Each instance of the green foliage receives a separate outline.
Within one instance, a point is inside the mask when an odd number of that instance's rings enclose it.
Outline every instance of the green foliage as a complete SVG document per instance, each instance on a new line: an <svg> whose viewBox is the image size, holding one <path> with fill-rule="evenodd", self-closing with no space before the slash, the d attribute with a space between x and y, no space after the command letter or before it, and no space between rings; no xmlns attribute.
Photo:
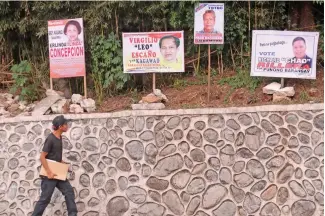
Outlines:
<svg viewBox="0 0 325 216"><path fill-rule="evenodd" d="M222 85L227 84L233 89L243 88L247 88L252 92L258 87L260 83L260 79L258 78L251 77L248 71L244 71L240 70L237 73L237 75L230 77L222 78L218 83Z"/></svg>
<svg viewBox="0 0 325 216"><path fill-rule="evenodd" d="M11 69L12 73L13 72L12 76L15 82L14 83L10 90L10 92L14 94L18 92L20 92L19 97L20 100L23 100L31 102L37 99L38 97L38 84L37 80L33 79L33 73L31 64L27 61L25 60L17 64L13 65Z"/></svg>
<svg viewBox="0 0 325 216"><path fill-rule="evenodd" d="M95 89L98 102L101 102L104 96L104 92L105 90L110 94L114 93L119 90L122 89L129 78L128 74L124 74L122 66L123 64L121 47L120 40L117 39L114 33L110 33L108 37L101 36L97 36L92 39L90 48L91 50L91 65L92 77L94 81L95 85Z"/></svg>
<svg viewBox="0 0 325 216"><path fill-rule="evenodd" d="M309 100L310 99L308 93L304 90L300 92L299 97L302 102L305 102Z"/></svg>

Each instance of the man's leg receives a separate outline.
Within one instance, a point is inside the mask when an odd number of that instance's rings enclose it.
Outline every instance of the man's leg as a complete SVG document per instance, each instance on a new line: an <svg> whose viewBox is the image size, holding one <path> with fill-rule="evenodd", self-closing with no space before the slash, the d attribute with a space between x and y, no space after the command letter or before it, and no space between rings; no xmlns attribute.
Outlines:
<svg viewBox="0 0 325 216"><path fill-rule="evenodd" d="M77 216L77 209L74 197L74 193L73 189L68 180L64 181L58 181L57 187L62 193L65 197L66 203L67 204L68 216Z"/></svg>
<svg viewBox="0 0 325 216"><path fill-rule="evenodd" d="M39 200L36 205L33 213L32 216L42 216L43 213L47 206L51 200L51 197L56 186L58 181L53 179L51 179L43 178L41 184L41 195Z"/></svg>

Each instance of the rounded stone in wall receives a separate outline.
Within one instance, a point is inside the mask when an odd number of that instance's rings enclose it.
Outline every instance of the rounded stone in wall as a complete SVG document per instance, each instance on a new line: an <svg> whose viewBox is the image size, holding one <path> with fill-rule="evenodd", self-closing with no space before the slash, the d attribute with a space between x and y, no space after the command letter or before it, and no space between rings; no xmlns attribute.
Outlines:
<svg viewBox="0 0 325 216"><path fill-rule="evenodd" d="M90 173L94 172L94 169L92 165L87 161L83 161L81 165L85 170L86 172Z"/></svg>
<svg viewBox="0 0 325 216"><path fill-rule="evenodd" d="M298 123L299 119L297 115L292 113L290 113L285 116L285 121L290 124L293 124L294 125Z"/></svg>
<svg viewBox="0 0 325 216"><path fill-rule="evenodd" d="M265 138L265 134L263 130L256 126L251 126L245 130L245 143L248 148L252 151L256 151L264 144Z"/></svg>
<svg viewBox="0 0 325 216"><path fill-rule="evenodd" d="M130 158L137 161L142 159L143 158L144 148L143 144L140 141L134 140L129 142L125 145L125 149Z"/></svg>
<svg viewBox="0 0 325 216"><path fill-rule="evenodd" d="M130 163L127 158L123 158L125 157L118 159L118 161L116 163L116 167L120 170L124 172L128 172L131 171L131 167Z"/></svg>
<svg viewBox="0 0 325 216"><path fill-rule="evenodd" d="M223 140L219 140L218 142L217 140L216 146L220 148L221 147L224 145L225 145L225 141Z"/></svg>
<svg viewBox="0 0 325 216"><path fill-rule="evenodd" d="M79 193L79 197L82 199L83 199L89 196L90 192L89 189L81 189Z"/></svg>
<svg viewBox="0 0 325 216"><path fill-rule="evenodd" d="M186 209L186 214L189 215L193 215L200 205L201 201L201 197L200 196L196 196L192 198Z"/></svg>
<svg viewBox="0 0 325 216"><path fill-rule="evenodd" d="M288 149L285 153L287 157L291 159L294 163L299 164L303 161L302 160L298 153L294 151L289 150Z"/></svg>
<svg viewBox="0 0 325 216"><path fill-rule="evenodd" d="M284 167L278 171L277 176L277 183L282 184L286 183L293 175L295 170L294 169L293 165L289 164L291 163L286 163Z"/></svg>
<svg viewBox="0 0 325 216"><path fill-rule="evenodd" d="M20 141L21 137L17 134L13 133L15 134L11 134L9 137L9 141L13 143L16 143ZM31 141L33 140L28 139Z"/></svg>
<svg viewBox="0 0 325 216"><path fill-rule="evenodd" d="M245 198L243 204L243 208L250 214L256 213L260 208L261 204L261 199L253 194L249 192L247 192L245 196Z"/></svg>
<svg viewBox="0 0 325 216"><path fill-rule="evenodd" d="M156 190L163 191L161 190L166 190L168 188L169 182L166 180L157 178L153 176L152 176L147 180L146 185L150 188Z"/></svg>
<svg viewBox="0 0 325 216"><path fill-rule="evenodd" d="M122 176L121 175L118 179L118 185L120 189L120 190L124 191L128 186L128 179L126 177Z"/></svg>
<svg viewBox="0 0 325 216"><path fill-rule="evenodd" d="M118 148L113 148L109 150L109 155L114 158L117 159L121 157L124 153L124 151L122 149Z"/></svg>
<svg viewBox="0 0 325 216"><path fill-rule="evenodd" d="M304 187L306 191L309 196L313 196L315 193L315 189L313 185L307 180L306 179L302 181L304 182L302 182Z"/></svg>
<svg viewBox="0 0 325 216"><path fill-rule="evenodd" d="M263 148L257 152L256 156L260 159L265 159L263 160L271 158L274 154L271 148L267 147L265 147Z"/></svg>
<svg viewBox="0 0 325 216"><path fill-rule="evenodd" d="M324 156L324 142L321 143L315 147L314 152L315 155L318 156Z"/></svg>
<svg viewBox="0 0 325 216"><path fill-rule="evenodd" d="M159 204L152 202L146 202L137 209L137 213L140 215L152 215L150 214L157 216L163 216L165 212L166 208L163 206Z"/></svg>
<svg viewBox="0 0 325 216"><path fill-rule="evenodd" d="M291 207L291 214L297 216L309 216L314 215L316 209L316 205L312 201L304 199L301 199L294 202Z"/></svg>
<svg viewBox="0 0 325 216"><path fill-rule="evenodd" d="M298 151L298 152L302 158L306 159L310 157L312 154L312 148L311 148L308 146L301 146Z"/></svg>
<svg viewBox="0 0 325 216"><path fill-rule="evenodd" d="M131 186L126 189L126 195L130 201L134 202L132 203L140 204L145 202L146 200L147 193L143 188L136 186Z"/></svg>
<svg viewBox="0 0 325 216"><path fill-rule="evenodd" d="M173 140L173 136L169 131L165 130L164 130L163 134L166 140L168 141L172 141Z"/></svg>
<svg viewBox="0 0 325 216"><path fill-rule="evenodd" d="M82 145L85 150L90 151L95 151L99 149L99 142L97 138L93 137L89 137L85 138L82 142Z"/></svg>
<svg viewBox="0 0 325 216"><path fill-rule="evenodd" d="M211 128L206 129L203 133L203 136L205 140L211 143L215 143L218 139L218 132Z"/></svg>
<svg viewBox="0 0 325 216"><path fill-rule="evenodd" d="M107 170L107 175L110 177L114 177L117 173L117 169L114 167L108 167Z"/></svg>
<svg viewBox="0 0 325 216"><path fill-rule="evenodd" d="M187 192L183 191L182 191L180 195L181 199L184 203L188 203L189 202L191 197Z"/></svg>
<svg viewBox="0 0 325 216"><path fill-rule="evenodd" d="M98 188L103 186L105 182L106 177L104 173L103 172L99 172L97 173L93 176L92 183L94 188Z"/></svg>
<svg viewBox="0 0 325 216"><path fill-rule="evenodd" d="M309 113L307 112L301 111L297 111L297 114L301 117L307 120L311 120L313 116Z"/></svg>
<svg viewBox="0 0 325 216"><path fill-rule="evenodd" d="M233 179L233 180L238 187L243 188L247 187L253 183L254 181L254 179L248 174L244 172L242 172L238 174L234 174Z"/></svg>
<svg viewBox="0 0 325 216"><path fill-rule="evenodd" d="M289 125L287 126L290 131L293 135L296 135L298 131L296 127L292 125Z"/></svg>
<svg viewBox="0 0 325 216"><path fill-rule="evenodd" d="M191 120L189 117L184 117L181 121L181 125L183 130L187 130L189 128Z"/></svg>
<svg viewBox="0 0 325 216"><path fill-rule="evenodd" d="M16 158L12 158L8 160L8 165L7 165L9 169L13 170L17 168L19 164L19 160Z"/></svg>
<svg viewBox="0 0 325 216"><path fill-rule="evenodd" d="M246 164L246 171L253 177L257 179L260 179L264 177L265 175L265 171L264 167L261 162L255 159L250 159Z"/></svg>
<svg viewBox="0 0 325 216"><path fill-rule="evenodd" d="M208 163L213 169L218 170L220 169L220 160L216 157L211 157L208 159Z"/></svg>
<svg viewBox="0 0 325 216"><path fill-rule="evenodd" d="M179 190L185 188L189 181L191 176L191 173L187 170L186 169L178 172L172 176L170 182L174 189Z"/></svg>
<svg viewBox="0 0 325 216"><path fill-rule="evenodd" d="M180 117L176 116L172 117L167 121L167 129L171 130L176 128L180 123L181 121Z"/></svg>
<svg viewBox="0 0 325 216"><path fill-rule="evenodd" d="M198 130L203 130L206 126L205 122L203 121L198 121L194 123L194 127Z"/></svg>
<svg viewBox="0 0 325 216"><path fill-rule="evenodd" d="M237 134L237 136L235 142L235 146L242 146L243 145L245 140L245 136L244 133L240 132Z"/></svg>
<svg viewBox="0 0 325 216"><path fill-rule="evenodd" d="M218 176L217 172L211 169L210 169L206 171L204 175L205 179L209 182L216 182L218 180Z"/></svg>
<svg viewBox="0 0 325 216"><path fill-rule="evenodd" d="M176 152L176 148L177 149L175 145L174 144L170 144L166 146L161 150L161 151L159 155L160 156L164 157L173 153Z"/></svg>
<svg viewBox="0 0 325 216"><path fill-rule="evenodd" d="M320 162L318 158L314 157L312 157L310 158L304 162L304 166L307 168L314 169L318 168L320 166Z"/></svg>
<svg viewBox="0 0 325 216"><path fill-rule="evenodd" d="M23 125L19 125L21 126L16 127L14 131L16 132L14 133L25 134L27 133L27 130L25 126ZM0 132L0 138L2 134Z"/></svg>
<svg viewBox="0 0 325 216"><path fill-rule="evenodd" d="M114 197L108 201L106 208L106 211L109 216L120 216L125 215L123 214L129 210L129 202L126 198L121 196L116 196L118 197Z"/></svg>
<svg viewBox="0 0 325 216"><path fill-rule="evenodd" d="M110 195L115 193L117 189L117 185L115 180L114 179L111 179L107 180L107 181L104 188L106 189L104 190L108 193L106 194L110 194Z"/></svg>
<svg viewBox="0 0 325 216"><path fill-rule="evenodd" d="M241 148L237 150L236 155L238 157L244 158L249 159L247 158L252 158L254 155L249 149L244 147L245 148Z"/></svg>
<svg viewBox="0 0 325 216"><path fill-rule="evenodd" d="M284 122L282 118L282 117L276 114L271 114L269 117L270 121L274 124L278 126L282 126L284 123Z"/></svg>
<svg viewBox="0 0 325 216"><path fill-rule="evenodd" d="M71 129L70 134L70 138L73 140L79 140L81 137L83 133L83 129L80 127L75 127Z"/></svg>
<svg viewBox="0 0 325 216"><path fill-rule="evenodd" d="M247 126L251 124L252 122L252 118L246 114L241 114L238 118L239 122L244 125ZM256 115L254 119L258 118L258 115Z"/></svg>
<svg viewBox="0 0 325 216"><path fill-rule="evenodd" d="M283 166L284 162L285 162L285 158L281 155L276 155L266 162L266 168L272 170L276 170Z"/></svg>
<svg viewBox="0 0 325 216"><path fill-rule="evenodd" d="M158 192L150 190L148 192L149 197L154 201L160 203L161 201L161 196Z"/></svg>
<svg viewBox="0 0 325 216"><path fill-rule="evenodd" d="M209 155L216 155L218 152L217 148L212 145L205 145L204 147L204 151Z"/></svg>
<svg viewBox="0 0 325 216"><path fill-rule="evenodd" d="M260 212L260 216L281 216L281 212L279 208L276 204L272 202L269 202L265 204L262 208Z"/></svg>
<svg viewBox="0 0 325 216"><path fill-rule="evenodd" d="M227 128L226 128L222 130L221 133L221 138L222 138L230 142L234 142L235 140L235 135L233 131Z"/></svg>
<svg viewBox="0 0 325 216"><path fill-rule="evenodd" d="M319 174L318 171L309 169L308 168L305 172L305 176L308 178L312 179L317 178Z"/></svg>
<svg viewBox="0 0 325 216"><path fill-rule="evenodd" d="M324 130L324 114L320 114L316 116L315 116L313 120L313 124L316 128L320 130Z"/></svg>
<svg viewBox="0 0 325 216"><path fill-rule="evenodd" d="M190 148L189 144L185 141L183 141L179 143L178 146L178 150L185 154L187 154L189 152Z"/></svg>
<svg viewBox="0 0 325 216"><path fill-rule="evenodd" d="M309 144L310 142L310 137L307 135L302 133L298 133L298 138L301 143L305 144Z"/></svg>
<svg viewBox="0 0 325 216"><path fill-rule="evenodd" d="M209 185L205 191L202 196L202 203L201 207L204 209L210 209L217 206L219 204L220 204L223 199L228 193L228 189L222 185L220 184L211 184L213 185Z"/></svg>
<svg viewBox="0 0 325 216"><path fill-rule="evenodd" d="M20 151L21 147L18 145L13 145L9 147L8 152L11 153L15 153L19 151Z"/></svg>
<svg viewBox="0 0 325 216"><path fill-rule="evenodd" d="M216 114L218 115L209 115L208 118L208 124L210 127L217 128L221 128L225 126L225 122L224 117L220 114Z"/></svg>
<svg viewBox="0 0 325 216"><path fill-rule="evenodd" d="M199 177L194 177L196 178L193 178L189 184L188 183L187 190L186 190L189 194L194 195L200 193L205 190L206 185L205 180L203 178Z"/></svg>
<svg viewBox="0 0 325 216"><path fill-rule="evenodd" d="M190 143L194 146L197 147L201 147L203 143L202 134L197 131L192 129L192 130L189 131L186 137L186 138L189 142Z"/></svg>
<svg viewBox="0 0 325 216"><path fill-rule="evenodd" d="M240 173L242 170L243 172L243 170L245 166L245 161L236 161L233 166L232 168L235 173Z"/></svg>
<svg viewBox="0 0 325 216"><path fill-rule="evenodd" d="M125 132L125 136L129 138L136 138L137 136L136 132L133 130L126 130Z"/></svg>
<svg viewBox="0 0 325 216"><path fill-rule="evenodd" d="M166 124L164 121L161 121L159 122L155 125L154 130L156 132L163 130L165 128Z"/></svg>
<svg viewBox="0 0 325 216"><path fill-rule="evenodd" d="M182 156L179 154L173 154L175 155L168 156L159 160L156 164L153 170L154 170L155 177L156 176L161 177L165 177L178 170L182 168L184 164L184 162Z"/></svg>
<svg viewBox="0 0 325 216"><path fill-rule="evenodd" d="M82 174L80 177L79 182L82 186L86 187L90 186L90 177L86 174Z"/></svg>
<svg viewBox="0 0 325 216"><path fill-rule="evenodd" d="M220 151L220 160L222 165L227 166L232 166L234 164L235 160L235 151L232 145L227 144L227 145L224 146Z"/></svg>
<svg viewBox="0 0 325 216"><path fill-rule="evenodd" d="M142 177L146 178L150 176L152 171L151 167L145 164L142 165L142 170L141 171Z"/></svg>
<svg viewBox="0 0 325 216"><path fill-rule="evenodd" d="M232 174L230 169L225 167L222 167L219 172L219 179L222 184L230 184L232 180Z"/></svg>
<svg viewBox="0 0 325 216"><path fill-rule="evenodd" d="M239 124L233 119L229 119L228 121L227 119L226 125L230 128L234 130L239 130L241 128Z"/></svg>
<svg viewBox="0 0 325 216"><path fill-rule="evenodd" d="M232 201L228 199L224 201L216 208L216 209L212 211L214 215L218 215L231 216L235 216L236 214L236 204Z"/></svg>
<svg viewBox="0 0 325 216"><path fill-rule="evenodd" d="M201 149L197 148L193 149L190 153L190 157L191 157L193 161L197 162L201 162L205 161L205 154Z"/></svg>

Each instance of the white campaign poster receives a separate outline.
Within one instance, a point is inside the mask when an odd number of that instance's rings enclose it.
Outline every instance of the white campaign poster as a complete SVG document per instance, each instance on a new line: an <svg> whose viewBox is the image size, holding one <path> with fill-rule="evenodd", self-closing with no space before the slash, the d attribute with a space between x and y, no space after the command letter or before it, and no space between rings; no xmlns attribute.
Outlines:
<svg viewBox="0 0 325 216"><path fill-rule="evenodd" d="M317 52L319 33L317 32L284 31L262 30L253 30L252 46L251 67L251 76L275 77L284 78L316 79L316 68Z"/></svg>
<svg viewBox="0 0 325 216"><path fill-rule="evenodd" d="M202 3L204 4L199 4L199 6L195 8L195 13L194 34L194 44L224 44L224 3Z"/></svg>
<svg viewBox="0 0 325 216"><path fill-rule="evenodd" d="M48 21L48 31L49 49L50 71L50 78L76 77L85 76L86 73L85 66L84 35L83 22L83 18L77 18L75 19L51 20Z"/></svg>
<svg viewBox="0 0 325 216"><path fill-rule="evenodd" d="M126 33L122 33L123 43L123 69L124 73L141 73L164 72L184 72L184 35L183 31L173 31L169 32L148 32Z"/></svg>

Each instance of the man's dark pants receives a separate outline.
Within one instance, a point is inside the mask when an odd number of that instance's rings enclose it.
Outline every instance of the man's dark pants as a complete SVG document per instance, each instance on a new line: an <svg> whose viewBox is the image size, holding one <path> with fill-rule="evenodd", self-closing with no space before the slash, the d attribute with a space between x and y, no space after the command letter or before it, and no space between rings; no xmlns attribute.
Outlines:
<svg viewBox="0 0 325 216"><path fill-rule="evenodd" d="M55 188L56 187L60 190L65 197L68 212L68 216L77 216L77 208L74 199L74 193L73 189L68 180L64 181L53 179L49 179L45 177L43 179L42 177L41 188L41 195L39 200L36 205L33 213L32 216L42 216L43 213L50 201Z"/></svg>

